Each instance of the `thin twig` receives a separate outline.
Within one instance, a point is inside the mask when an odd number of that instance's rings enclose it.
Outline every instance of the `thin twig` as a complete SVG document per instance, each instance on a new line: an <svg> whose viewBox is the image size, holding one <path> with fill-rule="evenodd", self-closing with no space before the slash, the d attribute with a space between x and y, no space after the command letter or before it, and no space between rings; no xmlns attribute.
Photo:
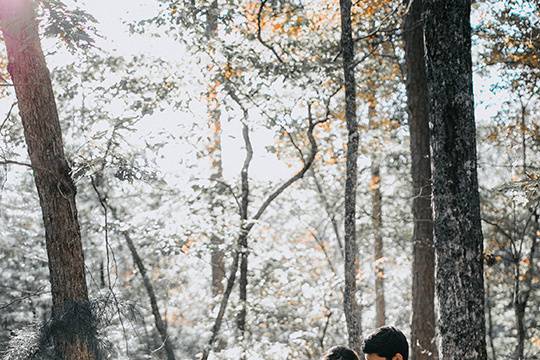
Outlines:
<svg viewBox="0 0 540 360"><path fill-rule="evenodd" d="M11 106L4 120L0 126L0 132L1 132L4 126L9 119L11 115L12 111L14 108L18 103L19 102L14 102Z"/></svg>
<svg viewBox="0 0 540 360"><path fill-rule="evenodd" d="M266 4L267 0L262 0L259 7L257 15L257 38L261 44L270 50L271 50L274 55L281 64L285 64L284 62L273 46L269 45L262 37L262 28L261 23L262 13Z"/></svg>

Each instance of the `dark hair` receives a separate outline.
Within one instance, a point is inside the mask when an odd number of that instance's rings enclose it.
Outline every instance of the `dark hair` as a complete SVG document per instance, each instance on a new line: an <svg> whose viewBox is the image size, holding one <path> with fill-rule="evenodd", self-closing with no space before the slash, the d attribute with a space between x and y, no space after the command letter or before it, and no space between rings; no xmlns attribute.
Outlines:
<svg viewBox="0 0 540 360"><path fill-rule="evenodd" d="M323 356L322 360L359 360L358 356L354 351L347 347L343 346L335 346L331 348L323 355Z"/></svg>
<svg viewBox="0 0 540 360"><path fill-rule="evenodd" d="M377 329L365 338L363 343L362 350L365 354L376 354L389 360L398 353L402 355L403 360L408 360L409 348L407 340L404 334L396 328L392 326L384 326Z"/></svg>

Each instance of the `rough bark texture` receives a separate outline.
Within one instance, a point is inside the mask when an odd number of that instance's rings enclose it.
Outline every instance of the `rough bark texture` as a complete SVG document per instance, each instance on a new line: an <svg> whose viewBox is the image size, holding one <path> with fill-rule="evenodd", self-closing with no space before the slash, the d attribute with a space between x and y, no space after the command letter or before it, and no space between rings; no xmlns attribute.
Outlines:
<svg viewBox="0 0 540 360"><path fill-rule="evenodd" d="M481 226L478 187L472 76L470 14L470 0L445 1L441 0L425 0L424 33L426 53L426 69L429 98L429 117L431 125L432 185L434 236L436 259L436 286L439 315L439 330L441 339L439 352L441 359L465 359L486 360L483 267L483 238Z"/></svg>
<svg viewBox="0 0 540 360"><path fill-rule="evenodd" d="M210 131L209 138L209 147L208 151L211 164L211 180L214 180L215 190L217 194L224 192L224 187L220 181L223 177L221 149L221 113L217 90L217 82L209 84L207 95L207 111ZM210 235L212 248L211 253L212 285L212 294L214 297L222 293L224 289L223 283L225 276L225 270L224 253L221 247L223 244L223 238L217 234L217 229L219 225L214 222L211 227L215 232ZM216 39L218 27L218 6L217 1L213 1L207 13L207 27L206 31L209 42L209 52L212 57L215 51L212 42ZM211 196L210 207L212 209L218 208L223 209L223 205L219 198ZM213 74L215 74L213 63L208 69L212 79L214 78Z"/></svg>
<svg viewBox="0 0 540 360"><path fill-rule="evenodd" d="M76 189L71 177L71 171L64 154L62 135L50 78L41 47L32 1L28 0L10 1L2 0L0 4L0 21L9 61L8 70L14 84L23 125L26 142L41 206L45 230L53 307L53 324L52 332L57 358L62 359L92 360L97 358L97 351L95 345L95 327L89 304L84 265L84 259L75 199Z"/></svg>
<svg viewBox="0 0 540 360"><path fill-rule="evenodd" d="M349 346L359 354L361 354L361 313L356 298L357 289L356 284L356 276L358 264L357 254L358 250L356 239L356 199L357 177L357 164L359 137L356 110L356 88L354 72L354 43L352 37L351 10L351 0L340 0L341 30L341 43L344 77L346 109L346 118L348 134L346 168L344 231L344 251L345 255L344 268L345 279L344 300L344 309L348 333Z"/></svg>
<svg viewBox="0 0 540 360"><path fill-rule="evenodd" d="M434 280L435 258L433 243L433 229L431 199L430 137L427 99L428 95L424 59L424 46L422 16L423 7L422 0L406 1L408 10L405 16L403 26L403 36L405 47L405 57L407 76L407 100L409 115L409 121L413 199L412 207L414 225L413 240L412 293L411 348L411 360L423 360L434 359L438 357L435 339Z"/></svg>

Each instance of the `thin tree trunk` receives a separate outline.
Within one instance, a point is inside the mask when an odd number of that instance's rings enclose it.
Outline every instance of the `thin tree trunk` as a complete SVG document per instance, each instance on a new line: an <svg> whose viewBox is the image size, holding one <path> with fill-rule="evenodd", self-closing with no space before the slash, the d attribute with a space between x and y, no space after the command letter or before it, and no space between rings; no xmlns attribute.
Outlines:
<svg viewBox="0 0 540 360"><path fill-rule="evenodd" d="M491 352L492 360L496 360L497 356L496 353L496 349L494 345L493 323L492 308L492 297L489 278L486 274L486 296L487 318L487 334L489 338L489 343Z"/></svg>
<svg viewBox="0 0 540 360"><path fill-rule="evenodd" d="M405 16L403 26L403 37L405 45L405 58L407 73L407 102L409 114L410 147L411 153L411 168L413 191L413 202L412 206L414 227L413 234L412 299L411 344L411 360L421 360L436 359L438 356L435 339L434 279L435 259L433 240L433 229L431 199L431 165L429 121L428 117L427 86L424 58L424 46L422 16L423 8L423 0L406 0L408 10Z"/></svg>
<svg viewBox="0 0 540 360"><path fill-rule="evenodd" d="M90 308L85 275L84 258L76 205L76 188L71 176L71 170L65 158L61 130L49 73L41 47L34 10L34 2L29 0L10 1L2 0L0 4L0 22L9 60L8 70L14 84L24 130L25 138L37 188L44 222L53 307L53 337L57 358L62 359L93 360L98 358L95 335L96 335L95 322Z"/></svg>
<svg viewBox="0 0 540 360"><path fill-rule="evenodd" d="M519 302L514 305L514 309L516 322L517 332L517 340L518 338L517 345L515 351L515 360L524 360L524 348L526 336L526 330L524 321L525 315L526 304L522 303L523 302Z"/></svg>
<svg viewBox="0 0 540 360"><path fill-rule="evenodd" d="M273 201L289 187L304 176L314 162L317 151L317 144L313 133L317 125L325 122L329 119L327 115L323 120L314 121L311 112L311 105L308 105L308 114L309 126L307 131L307 135L310 145L310 151L307 157L303 162L303 166L300 170L271 193L266 198L250 221L242 221L239 237L237 243L237 248L234 254L232 263L227 280L227 285L223 294L219 309L212 330L210 338L206 346L203 350L201 360L207 360L210 353L219 333L228 303L236 278L243 246L241 244L247 244L247 238L251 230ZM241 219L248 219L247 208L248 203L249 189L247 179L247 174L251 157L250 152L248 151L242 170L242 176L245 180L242 185L242 196L241 203L239 204ZM240 100L231 90L229 93L242 109L244 113L244 119L247 119L247 110L242 106ZM247 287L247 281L242 285ZM249 135L245 131L243 135ZM246 143L250 141L245 139ZM247 266L246 268L246 277L247 275Z"/></svg>
<svg viewBox="0 0 540 360"><path fill-rule="evenodd" d="M434 237L436 257L436 285L439 315L440 351L441 359L469 359L486 360L483 265L483 238L481 226L477 173L476 138L472 78L470 9L470 0L445 1L441 0L425 0L424 5L426 11L424 29L426 70L429 98L429 116L431 127L432 178Z"/></svg>
<svg viewBox="0 0 540 360"><path fill-rule="evenodd" d="M521 256L516 256L515 275L514 304L514 309L517 332L517 343L515 351L515 356L516 360L523 360L525 357L525 342L527 338L527 328L525 322L525 318L529 300L532 289L532 279L534 275L536 249L538 244L539 232L539 223L538 204L536 208L530 209L532 218L534 222L532 229L531 244L528 256L527 255L528 265L522 290L521 287L521 275L520 266Z"/></svg>
<svg viewBox="0 0 540 360"><path fill-rule="evenodd" d="M247 239L250 229L246 223L248 215L249 195L249 168L253 155L249 133L249 129L246 123L248 114L247 109L242 108L244 115L243 130L242 128L244 142L246 147L246 156L241 171L241 198L239 206L240 218L241 223L240 228L240 233L236 244L237 248L234 252L233 259L230 269L229 275L227 279L227 284L224 290L217 316L214 323L209 341L203 351L201 360L207 360L214 344L219 334L229 299L233 289L237 273L244 244L247 248ZM245 322L245 303L242 303L242 309ZM238 98L234 97L239 106L242 106ZM237 328L239 319L240 313L237 318ZM246 277L246 283L244 284L247 288L247 274Z"/></svg>
<svg viewBox="0 0 540 360"><path fill-rule="evenodd" d="M246 236L240 236L238 245L240 253L240 266L239 291L240 311L237 316L237 326L242 338L245 336L245 329L247 309L247 289L248 281L247 277L248 271L248 239L247 232L242 231ZM249 130L247 124L243 123L243 136L246 149L246 162L241 172L241 186L242 190L241 217L242 229L244 229L247 225L249 201L249 182L248 171L249 163L253 156L253 151L249 134Z"/></svg>
<svg viewBox="0 0 540 360"><path fill-rule="evenodd" d="M358 250L356 239L356 199L357 177L357 164L359 137L356 110L356 88L354 72L354 44L352 36L351 9L351 0L340 0L341 30L341 45L343 64L346 110L346 118L348 134L346 168L344 231L344 249L345 255L344 268L345 278L344 301L344 311L347 325L349 346L360 355L361 353L361 313L356 297L357 290L356 279L358 264L357 254Z"/></svg>
<svg viewBox="0 0 540 360"><path fill-rule="evenodd" d="M375 281L375 327L380 327L385 325L385 305L384 282L384 258L382 230L382 195L380 186L381 182L379 155L374 151L371 156L371 163L370 167L371 173L371 179L369 188L371 192L371 203L372 207L371 216L372 225L374 240L374 259ZM376 107L376 103L373 97L369 102L368 108L369 126L371 130L375 130Z"/></svg>
<svg viewBox="0 0 540 360"><path fill-rule="evenodd" d="M223 177L221 142L221 114L217 88L217 81L214 80L216 71L214 70L215 65L211 64L208 69L213 81L208 87L207 98L207 111L210 131L209 138L209 155L211 163L211 172L210 179L214 181L214 191L218 196L211 195L210 208L212 212L215 208L224 209L223 205L219 198L219 194L223 192L223 186L220 181ZM221 247L223 244L223 238L217 232L219 225L212 217L211 250L212 288L212 293L213 297L223 293L224 288L223 281L225 277L225 270L224 253ZM206 33L209 44L210 57L214 55L215 51L213 44L217 36L218 24L218 5L217 0L214 0L208 10L207 15L207 26Z"/></svg>
<svg viewBox="0 0 540 360"><path fill-rule="evenodd" d="M133 260L136 265L143 280L143 283L149 299L156 328L159 334L167 355L167 360L175 360L174 349L171 341L167 333L167 326L161 317L159 307L153 286L149 278L144 264L138 253L135 245L128 232L122 232L124 238L132 256Z"/></svg>
<svg viewBox="0 0 540 360"><path fill-rule="evenodd" d="M380 166L377 159L372 159L371 169L371 173L372 209L372 223L374 234L374 247L375 291L376 323L376 327L384 326L386 317L385 312L384 275L384 257L382 231L382 196L380 188Z"/></svg>
<svg viewBox="0 0 540 360"><path fill-rule="evenodd" d="M121 233L130 251L133 261L137 268L143 281L143 284L149 300L155 325L158 332L164 349L168 360L175 360L174 349L167 332L167 326L161 315L157 299L154 288L150 279L148 276L147 270L138 252L137 248L128 231L122 231ZM108 206L114 218L118 221L120 220L117 209L109 204Z"/></svg>

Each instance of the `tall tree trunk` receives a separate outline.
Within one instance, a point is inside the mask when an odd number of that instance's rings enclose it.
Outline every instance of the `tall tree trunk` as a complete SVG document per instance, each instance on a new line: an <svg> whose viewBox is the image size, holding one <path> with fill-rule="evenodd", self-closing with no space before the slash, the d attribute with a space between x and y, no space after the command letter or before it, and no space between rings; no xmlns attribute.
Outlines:
<svg viewBox="0 0 540 360"><path fill-rule="evenodd" d="M344 76L346 111L346 118L348 134L347 149L345 195L344 236L345 259L344 264L345 283L344 296L344 311L347 325L349 346L359 354L361 354L361 315L359 306L356 299L357 288L356 279L358 264L357 254L358 250L356 239L356 200L357 178L357 163L359 138L356 109L356 86L354 72L354 44L352 36L351 9L351 0L340 0L341 30L341 45Z"/></svg>
<svg viewBox="0 0 540 360"><path fill-rule="evenodd" d="M375 326L380 327L385 325L385 305L384 282L384 259L382 229L382 195L380 186L381 180L379 154L375 150L371 156L371 179L369 188L371 192L371 202L372 206L371 217L374 240L374 259L375 281ZM373 99L369 101L368 109L369 123L370 130L376 130L376 109L375 94L373 94Z"/></svg>
<svg viewBox="0 0 540 360"><path fill-rule="evenodd" d="M223 210L223 205L219 198L219 194L224 193L224 187L220 181L223 179L221 142L221 114L217 88L215 65L211 64L208 69L212 83L209 84L207 95L207 111L210 131L209 138L209 156L211 163L211 172L210 179L214 181L214 191L217 196L211 195L210 206L211 211L218 208ZM211 234L210 236L212 248L211 250L212 290L212 295L215 297L223 293L224 287L225 270L224 253L221 247L223 244L223 238L218 233L219 224L212 218ZM214 0L208 10L206 35L209 42L209 52L211 57L214 57L215 49L213 44L217 36L218 24L218 5L217 0Z"/></svg>
<svg viewBox="0 0 540 360"><path fill-rule="evenodd" d="M412 301L411 344L411 360L421 360L436 359L438 355L435 340L434 282L435 258L433 243L433 229L431 199L431 188L430 139L427 96L428 95L424 59L424 46L422 16L423 8L422 0L405 0L408 10L405 16L403 26L403 36L405 47L405 57L407 76L406 88L409 119L412 182L413 188L413 202L412 206L414 227L413 234Z"/></svg>
<svg viewBox="0 0 540 360"><path fill-rule="evenodd" d="M424 4L426 12L424 18L424 34L426 54L426 69L429 98L429 117L431 125L432 178L434 237L436 260L436 285L439 315L439 330L441 338L440 355L442 359L465 359L486 360L483 265L483 238L481 226L478 188L471 50L470 0L445 1L441 0L426 0Z"/></svg>
<svg viewBox="0 0 540 360"><path fill-rule="evenodd" d="M0 4L0 21L9 61L8 70L14 84L24 130L25 138L37 188L44 222L53 307L53 337L57 358L62 359L94 360L98 357L95 338L95 324L89 303L85 274L83 250L75 200L76 188L71 176L71 170L65 158L60 125L49 73L41 47L34 10L34 2L29 0L10 1L2 0Z"/></svg>

